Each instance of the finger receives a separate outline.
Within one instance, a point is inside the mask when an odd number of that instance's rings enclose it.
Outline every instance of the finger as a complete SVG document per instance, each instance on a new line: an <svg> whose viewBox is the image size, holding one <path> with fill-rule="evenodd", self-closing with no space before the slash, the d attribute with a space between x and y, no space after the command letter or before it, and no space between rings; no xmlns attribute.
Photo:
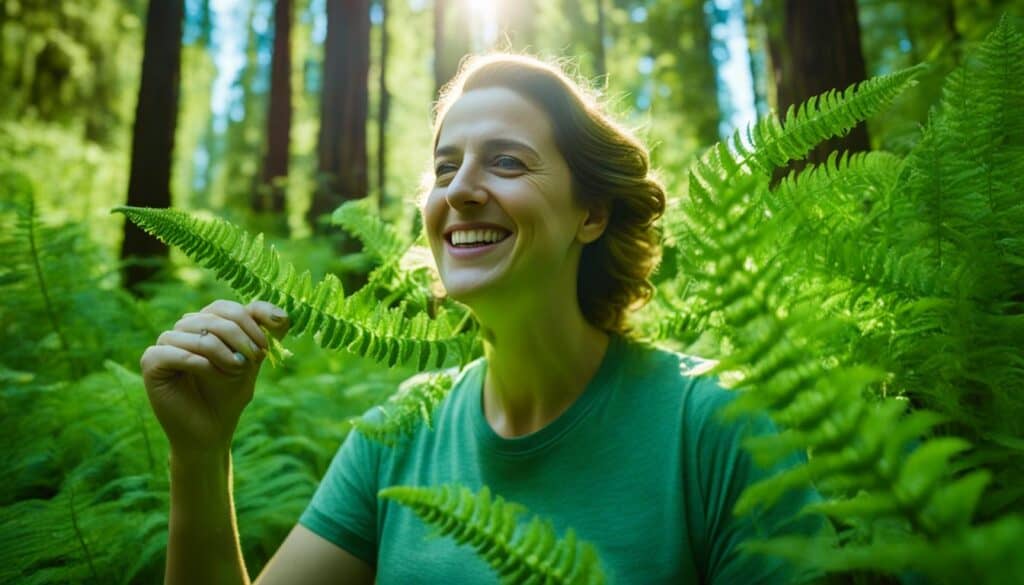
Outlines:
<svg viewBox="0 0 1024 585"><path fill-rule="evenodd" d="M189 332L173 330L162 333L157 341L157 345L173 346L205 358L223 373L234 375L241 373L245 365L248 361L242 353L231 350L216 335L210 334L203 335Z"/></svg>
<svg viewBox="0 0 1024 585"><path fill-rule="evenodd" d="M175 326L175 330L190 333L196 333L201 335L210 334L216 335L232 352L239 351L249 359L255 362L262 360L263 354L256 342L234 321L222 317L213 313L195 313L181 319Z"/></svg>
<svg viewBox="0 0 1024 585"><path fill-rule="evenodd" d="M268 346L268 340L259 326L247 309L238 303L224 300L218 300L205 307L202 312L215 314L235 322L259 347L265 350Z"/></svg>
<svg viewBox="0 0 1024 585"><path fill-rule="evenodd" d="M143 376L146 380L163 379L176 376L178 372L185 372L200 375L208 375L217 371L207 358L172 345L155 345L147 348L140 360L140 365Z"/></svg>
<svg viewBox="0 0 1024 585"><path fill-rule="evenodd" d="M268 328L276 337L281 338L286 334L290 326L290 321L287 314L284 310L277 306L265 301L253 301L247 307L251 315L259 322Z"/></svg>

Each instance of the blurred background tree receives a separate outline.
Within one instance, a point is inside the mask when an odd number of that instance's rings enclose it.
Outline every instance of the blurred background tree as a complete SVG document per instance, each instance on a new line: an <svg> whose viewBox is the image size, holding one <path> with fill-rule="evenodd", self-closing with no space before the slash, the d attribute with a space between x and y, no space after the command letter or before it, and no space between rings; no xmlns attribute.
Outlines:
<svg viewBox="0 0 1024 585"><path fill-rule="evenodd" d="M102 214L107 207L121 202L209 209L261 231L301 239L330 233L318 220L346 199L375 197L382 217L418 231L413 202L429 158L429 120L438 89L453 76L464 55L498 47L572 60L573 66L652 146L653 159L674 193L685 190L684 169L702 149L771 108L782 110L817 93L924 60L934 64L917 91L908 93L894 108L842 139L845 149L885 148L902 153L913 143L938 83L1003 12L1020 16L1022 3L1006 0L933 2L852 0L823 3L795 0L304 0L191 0L159 4L156 22L146 20L150 4L139 0L48 3L37 0L7 1L0 12L0 92L4 137L15 161L14 134L42 128L63 153L62 168L73 168L88 185L73 181L40 186L40 212L96 220L97 243L132 261L125 264L124 285L130 289L154 275L167 252L139 234ZM331 271L366 271L365 263L358 257L329 259ZM44 165L28 165L30 176L45 177ZM71 183L77 188L74 205L65 204ZM358 251L348 243L338 249L344 255Z"/></svg>

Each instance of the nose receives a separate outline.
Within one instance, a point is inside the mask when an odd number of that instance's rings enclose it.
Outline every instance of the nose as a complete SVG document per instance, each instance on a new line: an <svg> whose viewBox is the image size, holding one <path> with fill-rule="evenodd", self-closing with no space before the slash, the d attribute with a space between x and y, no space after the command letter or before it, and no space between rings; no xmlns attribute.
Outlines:
<svg viewBox="0 0 1024 585"><path fill-rule="evenodd" d="M482 183L477 165L467 158L460 167L447 187L445 196L448 203L453 209L460 209L470 206L482 206L487 202L488 192Z"/></svg>

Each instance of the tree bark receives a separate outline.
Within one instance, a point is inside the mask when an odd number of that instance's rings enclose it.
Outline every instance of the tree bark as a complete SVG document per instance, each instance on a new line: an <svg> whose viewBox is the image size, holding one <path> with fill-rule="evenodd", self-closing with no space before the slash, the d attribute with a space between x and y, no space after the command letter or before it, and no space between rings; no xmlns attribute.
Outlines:
<svg viewBox="0 0 1024 585"><path fill-rule="evenodd" d="M384 209L387 202L386 189L386 132L390 110L390 95L387 84L387 70L389 46L388 31L388 0L380 0L381 13L380 36L380 64L378 122L377 161L378 205L380 210Z"/></svg>
<svg viewBox="0 0 1024 585"><path fill-rule="evenodd" d="M147 14L143 61L138 101L134 120L127 204L132 206L169 207L171 202L170 179L178 103L184 0L151 0ZM124 286L136 294L140 292L140 285L154 276L169 255L167 246L145 233L130 222L126 222L121 252Z"/></svg>
<svg viewBox="0 0 1024 585"><path fill-rule="evenodd" d="M321 124L318 143L318 167L320 178L307 217L316 233L325 233L325 225L318 221L324 215L330 213L345 201L365 197L368 189L367 170L366 125L368 111L369 31L370 33L369 0L327 0L327 31L324 49L323 78L321 100Z"/></svg>
<svg viewBox="0 0 1024 585"><path fill-rule="evenodd" d="M769 47L777 95L777 104L781 116L792 105L798 105L811 97L832 89L842 90L852 84L866 79L866 70L862 53L856 0L782 0L783 16L781 27L775 27L769 37ZM871 149L866 125L861 123L845 136L829 140L815 148L805 160L811 163L820 163L826 160L829 153L836 150L863 151Z"/></svg>
<svg viewBox="0 0 1024 585"><path fill-rule="evenodd" d="M290 134L292 116L291 95L291 33L293 8L291 0L277 0L275 4L273 52L271 66L271 82L267 124L267 144L262 167L260 186L254 193L252 207L254 211L282 215L285 210L285 189L281 182L288 178Z"/></svg>

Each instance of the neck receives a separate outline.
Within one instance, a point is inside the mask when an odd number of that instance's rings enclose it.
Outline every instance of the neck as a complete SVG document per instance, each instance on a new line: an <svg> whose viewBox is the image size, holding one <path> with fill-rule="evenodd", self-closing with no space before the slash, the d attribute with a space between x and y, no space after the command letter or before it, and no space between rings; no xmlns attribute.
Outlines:
<svg viewBox="0 0 1024 585"><path fill-rule="evenodd" d="M522 436L539 430L559 416L581 395L599 367L609 344L609 335L585 321L576 301L569 308L541 300L528 310L521 310L512 318L506 313L499 319L481 319L484 341L484 349L488 365L484 388L484 413L492 428L500 435L506 437Z"/></svg>

